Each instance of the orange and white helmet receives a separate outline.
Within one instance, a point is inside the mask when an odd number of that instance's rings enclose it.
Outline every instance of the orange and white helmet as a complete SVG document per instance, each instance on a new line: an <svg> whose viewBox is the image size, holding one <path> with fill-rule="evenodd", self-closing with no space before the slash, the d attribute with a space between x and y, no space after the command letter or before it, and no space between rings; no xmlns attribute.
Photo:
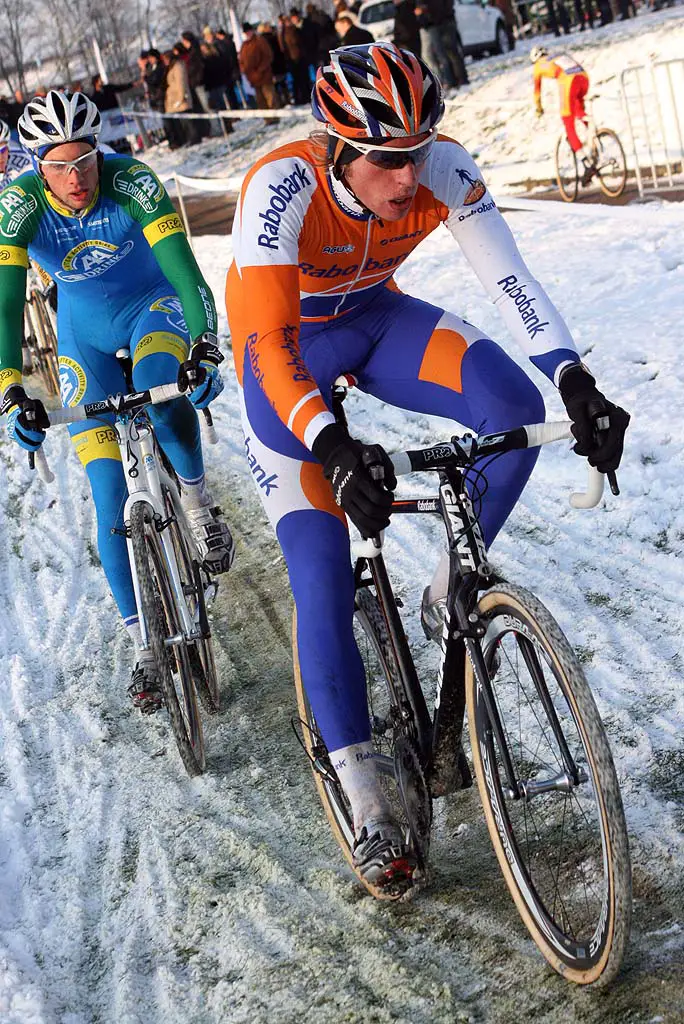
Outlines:
<svg viewBox="0 0 684 1024"><path fill-rule="evenodd" d="M312 110L315 117L326 124L329 134L348 140L379 140L415 136L431 130L442 119L444 108L441 87L437 78L424 62L409 51L400 49L389 41L337 48L330 52L330 64L318 69L312 95Z"/></svg>

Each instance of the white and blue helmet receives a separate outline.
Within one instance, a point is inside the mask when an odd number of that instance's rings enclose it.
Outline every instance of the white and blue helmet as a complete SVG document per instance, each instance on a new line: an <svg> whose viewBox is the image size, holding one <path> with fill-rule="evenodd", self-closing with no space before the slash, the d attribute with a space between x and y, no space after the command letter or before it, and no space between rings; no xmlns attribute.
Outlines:
<svg viewBox="0 0 684 1024"><path fill-rule="evenodd" d="M18 133L22 145L41 160L50 148L67 143L81 141L90 143L94 148L97 144L97 138L101 129L101 117L97 106L83 93L69 93L52 90L44 97L37 97L28 102L18 122Z"/></svg>

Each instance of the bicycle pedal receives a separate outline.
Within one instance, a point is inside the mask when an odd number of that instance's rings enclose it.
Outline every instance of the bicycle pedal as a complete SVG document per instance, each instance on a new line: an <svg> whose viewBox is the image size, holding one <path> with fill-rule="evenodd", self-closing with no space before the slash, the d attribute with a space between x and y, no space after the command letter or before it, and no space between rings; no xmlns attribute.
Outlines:
<svg viewBox="0 0 684 1024"><path fill-rule="evenodd" d="M132 698L133 706L141 712L141 714L148 716L156 713L162 709L164 705L163 696L158 692L153 691L151 692L145 692L138 694Z"/></svg>
<svg viewBox="0 0 684 1024"><path fill-rule="evenodd" d="M387 867L380 877L374 881L373 888L377 889L380 896L398 899L412 889L414 885L414 873L417 866L407 858L400 858Z"/></svg>

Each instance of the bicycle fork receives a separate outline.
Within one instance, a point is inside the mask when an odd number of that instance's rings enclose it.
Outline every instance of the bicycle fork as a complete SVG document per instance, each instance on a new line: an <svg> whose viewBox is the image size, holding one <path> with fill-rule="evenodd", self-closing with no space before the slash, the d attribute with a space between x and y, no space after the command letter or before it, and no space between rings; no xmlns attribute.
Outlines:
<svg viewBox="0 0 684 1024"><path fill-rule="evenodd" d="M167 528L169 521L162 491L158 461L152 429L137 416L117 419L114 429L121 456L128 492L124 513L127 547L136 604L141 631L143 649L149 649L147 626L143 613L139 582L128 524L132 507L138 501L145 501L153 510L153 524L161 541L174 599L180 618L181 631L177 636L166 638L167 645L180 644L187 640L199 639L202 631L200 623L195 623L190 615L172 541Z"/></svg>
<svg viewBox="0 0 684 1024"><path fill-rule="evenodd" d="M570 752L537 660L537 653L529 647L527 641L521 643L521 652L558 744L565 770L552 778L533 782L520 780L516 772L490 680L482 644L486 634L486 626L475 607L478 586L482 580L492 576L480 527L474 512L471 499L464 486L460 489L444 473L440 488L440 498L449 541L450 571L445 621L441 644L442 654L439 673L433 736L433 792L438 796L440 783L453 789L453 778L448 777L456 768L455 749L460 749L465 703L464 673L466 655L470 661L479 693L484 703L491 731L497 745L508 784L508 794L512 799L529 801L537 795L552 790L569 790L587 781L586 774L579 769Z"/></svg>

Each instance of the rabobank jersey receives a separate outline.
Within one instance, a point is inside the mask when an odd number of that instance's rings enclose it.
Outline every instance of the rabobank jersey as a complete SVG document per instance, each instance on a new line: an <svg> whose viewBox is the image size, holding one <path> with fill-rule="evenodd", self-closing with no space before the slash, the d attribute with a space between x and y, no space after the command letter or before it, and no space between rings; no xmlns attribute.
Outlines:
<svg viewBox="0 0 684 1024"><path fill-rule="evenodd" d="M325 323L361 309L388 288L396 288L392 277L417 245L442 223L449 227L516 340L551 380L576 351L569 331L544 290L530 273L471 156L455 141L441 136L421 169L418 190L408 214L399 221L385 223L363 209L341 182L331 176L309 140L283 146L256 163L243 183L233 228L234 261L228 275L226 297L238 375L244 363L240 353L246 348L254 374L282 421L309 447L332 416L300 356L298 338L301 323ZM454 291L459 286L455 270Z"/></svg>
<svg viewBox="0 0 684 1024"><path fill-rule="evenodd" d="M164 292L174 291L180 299L189 331L193 339L205 331L216 332L217 317L212 295L193 257L181 222L165 190L150 167L132 158L115 155L104 157L98 192L89 208L77 215L59 204L33 170L22 175L0 194L0 390L17 379L21 365L22 314L26 271L29 255L57 282L59 293L59 324L67 318L75 333L87 332L88 343L102 351L114 352L130 334L130 325L148 302Z"/></svg>

